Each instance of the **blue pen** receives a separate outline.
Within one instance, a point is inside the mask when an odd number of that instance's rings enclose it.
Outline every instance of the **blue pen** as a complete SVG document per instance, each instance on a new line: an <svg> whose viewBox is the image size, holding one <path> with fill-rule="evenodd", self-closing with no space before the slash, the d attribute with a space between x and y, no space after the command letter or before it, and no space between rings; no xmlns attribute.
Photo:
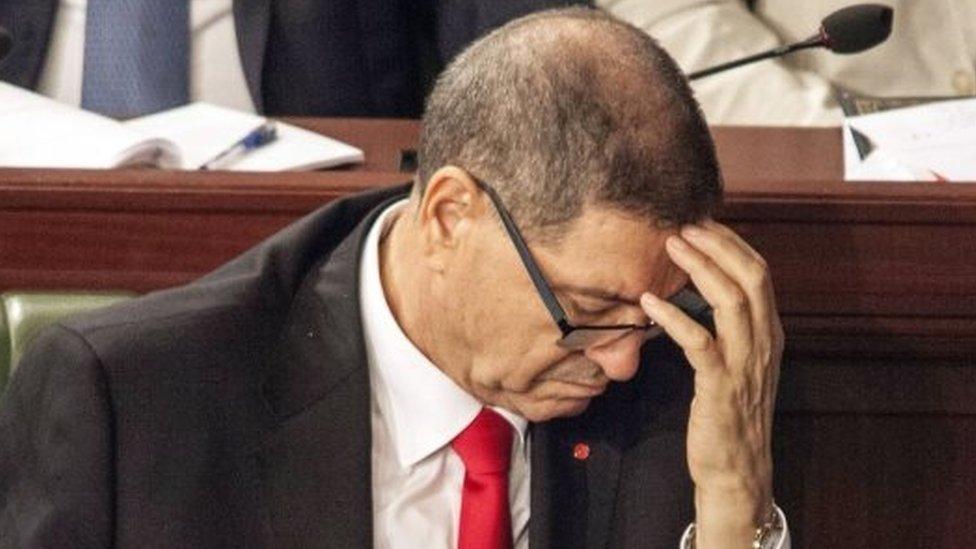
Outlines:
<svg viewBox="0 0 976 549"><path fill-rule="evenodd" d="M272 121L268 121L245 136L240 140L205 163L199 168L202 170L214 170L226 166L243 155L251 151L267 144L275 140L277 136L276 124Z"/></svg>

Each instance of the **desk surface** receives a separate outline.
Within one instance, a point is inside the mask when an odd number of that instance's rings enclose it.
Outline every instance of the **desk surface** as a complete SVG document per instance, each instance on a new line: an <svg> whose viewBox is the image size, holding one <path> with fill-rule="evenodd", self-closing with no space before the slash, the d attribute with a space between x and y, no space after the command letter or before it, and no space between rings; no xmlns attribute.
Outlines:
<svg viewBox="0 0 976 549"><path fill-rule="evenodd" d="M752 212L784 217L887 221L896 218L903 221L964 222L976 221L976 183L968 184L844 182L839 129L762 128L758 127L717 127L712 129L725 179L727 207L741 213ZM285 174L174 172L154 170L117 170L109 172L84 170L32 170L0 169L0 196L26 205L26 197L16 191L72 187L82 192L123 189L145 195L164 190L197 195L233 191L252 193L273 192L275 196L359 189L409 179L397 171L400 150L416 147L420 127L414 120L336 119L293 119L289 122L356 144L366 152L365 164L337 170Z"/></svg>
<svg viewBox="0 0 976 549"><path fill-rule="evenodd" d="M792 336L791 350L814 355L938 357L968 359L976 356L976 204L976 184L844 183L838 129L789 129L730 127L713 129L726 183L726 200L720 217L735 227L769 260L784 320ZM358 145L366 151L365 165L323 172L277 174L177 172L153 170L86 171L82 170L0 170L0 287L124 288L142 291L183 283L215 267L297 217L330 200L363 189L406 182L410 176L396 171L400 149L415 147L420 126L414 120L292 119L295 123Z"/></svg>

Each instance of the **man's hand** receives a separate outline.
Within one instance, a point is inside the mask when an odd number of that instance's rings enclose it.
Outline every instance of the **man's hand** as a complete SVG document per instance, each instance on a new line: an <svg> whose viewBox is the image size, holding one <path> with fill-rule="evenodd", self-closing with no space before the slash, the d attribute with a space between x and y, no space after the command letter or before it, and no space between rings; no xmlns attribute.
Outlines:
<svg viewBox="0 0 976 549"><path fill-rule="evenodd" d="M776 310L773 290L765 260L730 229L713 221L706 221L698 225L687 226L667 241L667 250L673 262L685 271L714 310L715 336L676 307L650 294L643 295L641 303L649 317L660 325L682 349L695 371L695 394L691 406L687 437L687 455L691 475L696 487L696 545L699 549L725 547L741 549L750 546L757 526L762 523L772 503L771 431L784 335Z"/></svg>

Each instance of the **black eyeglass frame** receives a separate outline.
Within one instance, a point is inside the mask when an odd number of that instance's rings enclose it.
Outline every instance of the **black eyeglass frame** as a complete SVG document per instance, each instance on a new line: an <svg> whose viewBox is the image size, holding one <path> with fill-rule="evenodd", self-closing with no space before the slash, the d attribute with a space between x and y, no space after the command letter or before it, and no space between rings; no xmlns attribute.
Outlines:
<svg viewBox="0 0 976 549"><path fill-rule="evenodd" d="M658 335L663 331L659 325L652 320L646 325L628 324L600 325L573 324L569 321L568 316L556 297L552 289L532 255L521 233L497 192L492 185L468 172L474 182L488 195L495 207L512 242L516 249L527 272L544 304L562 334L556 345L571 348L587 347L590 343L578 345L573 341L572 334L584 331L606 332L613 331L621 332L617 339L627 336L632 332L644 332L644 340L649 339ZM690 315L697 316L709 308L702 298L690 290L684 288L668 300L677 305Z"/></svg>

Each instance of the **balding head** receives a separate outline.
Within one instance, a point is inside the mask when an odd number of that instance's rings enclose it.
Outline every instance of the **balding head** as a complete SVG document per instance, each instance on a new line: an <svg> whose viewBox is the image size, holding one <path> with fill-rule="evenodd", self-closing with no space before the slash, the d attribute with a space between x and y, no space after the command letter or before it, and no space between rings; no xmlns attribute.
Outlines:
<svg viewBox="0 0 976 549"><path fill-rule="evenodd" d="M711 138L683 75L663 50L643 32L594 9L567 9L542 12L511 22L471 45L446 68L428 99L420 148L419 186L422 193L427 180L439 167L455 165L490 183L498 190L525 232L545 240L557 237L564 224L576 218L587 203L606 206L660 225L689 223L707 216L721 198L721 183Z"/></svg>

